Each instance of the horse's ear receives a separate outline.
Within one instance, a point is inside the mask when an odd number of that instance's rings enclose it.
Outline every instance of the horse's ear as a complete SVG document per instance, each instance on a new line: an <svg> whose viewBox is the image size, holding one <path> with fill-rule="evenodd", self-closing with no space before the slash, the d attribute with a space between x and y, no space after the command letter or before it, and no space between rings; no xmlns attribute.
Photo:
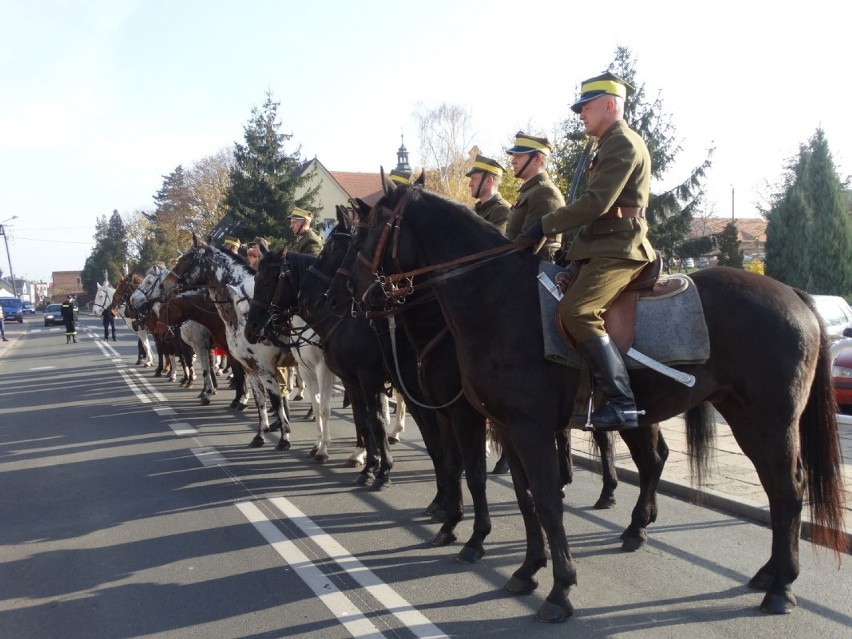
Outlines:
<svg viewBox="0 0 852 639"><path fill-rule="evenodd" d="M265 256L269 251L268 244L265 239L258 238L258 247L260 251L262 256Z"/></svg>
<svg viewBox="0 0 852 639"><path fill-rule="evenodd" d="M346 207L342 205L335 205L337 221L341 226L348 227L349 220L346 211Z"/></svg>
<svg viewBox="0 0 852 639"><path fill-rule="evenodd" d="M425 168L421 173L419 177L415 180L415 185L422 187L425 187Z"/></svg>
<svg viewBox="0 0 852 639"><path fill-rule="evenodd" d="M383 191L387 195L392 192L396 190L396 186L393 181L391 181L385 173L383 168L384 167L380 166L380 173Z"/></svg>
<svg viewBox="0 0 852 639"><path fill-rule="evenodd" d="M201 246L201 242L195 232L192 233L193 246L197 248Z"/></svg>
<svg viewBox="0 0 852 639"><path fill-rule="evenodd" d="M98 282L97 284L97 288L99 289L103 287L103 285L102 284Z"/></svg>

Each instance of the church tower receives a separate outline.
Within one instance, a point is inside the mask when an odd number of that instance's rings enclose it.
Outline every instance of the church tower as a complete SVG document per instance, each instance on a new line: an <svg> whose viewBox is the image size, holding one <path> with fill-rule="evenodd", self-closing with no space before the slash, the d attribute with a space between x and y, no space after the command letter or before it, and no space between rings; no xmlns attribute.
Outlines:
<svg viewBox="0 0 852 639"><path fill-rule="evenodd" d="M404 138L401 133L401 145L397 152L397 158L398 162L396 168L399 171L410 172L411 168L409 164L408 152L404 144Z"/></svg>

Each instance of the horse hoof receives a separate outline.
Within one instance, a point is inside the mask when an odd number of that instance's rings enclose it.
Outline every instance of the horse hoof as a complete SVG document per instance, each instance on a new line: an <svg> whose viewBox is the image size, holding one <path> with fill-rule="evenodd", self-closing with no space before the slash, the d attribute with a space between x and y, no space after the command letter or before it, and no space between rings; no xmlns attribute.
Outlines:
<svg viewBox="0 0 852 639"><path fill-rule="evenodd" d="M357 460L351 459L347 459L346 464L345 462L345 467L350 468L356 468L360 466L361 465Z"/></svg>
<svg viewBox="0 0 852 639"><path fill-rule="evenodd" d="M795 596L789 590L782 594L767 592L760 606L761 611L768 614L790 614L796 608L797 604Z"/></svg>
<svg viewBox="0 0 852 639"><path fill-rule="evenodd" d="M303 399L303 394L299 393L293 399L296 401L302 401Z"/></svg>
<svg viewBox="0 0 852 639"><path fill-rule="evenodd" d="M647 540L647 535L641 535L637 536L633 535L625 535L623 538L623 542L621 548L622 552L634 552L642 547Z"/></svg>
<svg viewBox="0 0 852 639"><path fill-rule="evenodd" d="M234 410L236 410L241 412L246 410L247 408L247 404L238 403Z"/></svg>
<svg viewBox="0 0 852 639"><path fill-rule="evenodd" d="M514 575L513 575L503 588L508 593L514 595L527 595L533 593L538 586L538 582L534 578L526 579L522 579Z"/></svg>
<svg viewBox="0 0 852 639"><path fill-rule="evenodd" d="M542 622L551 624L564 622L574 614L573 606L566 600L565 604L555 604L548 601L545 601L536 613L536 620Z"/></svg>
<svg viewBox="0 0 852 639"><path fill-rule="evenodd" d="M250 442L249 447L254 448L258 448L264 446L265 442L264 438L260 435L256 435Z"/></svg>
<svg viewBox="0 0 852 639"><path fill-rule="evenodd" d="M200 404L206 406L210 404L211 402L209 398L205 395L200 398Z"/></svg>
<svg viewBox="0 0 852 639"><path fill-rule="evenodd" d="M507 461L501 458L495 465L492 471L492 474L497 475L508 474L510 471L509 466Z"/></svg>
<svg viewBox="0 0 852 639"><path fill-rule="evenodd" d="M391 436L389 437L388 438L388 442L391 446L392 445L398 444L400 440L396 437L395 436Z"/></svg>
<svg viewBox="0 0 852 639"><path fill-rule="evenodd" d="M281 423L279 422L275 422L268 427L267 432L280 432L281 430Z"/></svg>
<svg viewBox="0 0 852 639"><path fill-rule="evenodd" d="M593 508L599 510L612 509L616 505L616 501L614 497L604 498L606 497L600 497L596 503L594 504Z"/></svg>
<svg viewBox="0 0 852 639"><path fill-rule="evenodd" d="M320 464L326 464L329 459L329 455L327 454L321 454L313 456L314 460L315 461Z"/></svg>
<svg viewBox="0 0 852 639"><path fill-rule="evenodd" d="M371 490L374 492L379 492L383 491L388 488L391 484L390 478L378 478L372 483Z"/></svg>
<svg viewBox="0 0 852 639"><path fill-rule="evenodd" d="M424 514L431 515L442 508L441 501L436 497L426 508L424 511Z"/></svg>
<svg viewBox="0 0 852 639"><path fill-rule="evenodd" d="M474 564L480 561L483 557L485 553L484 549L480 547L474 547L465 545L455 559L456 563L467 564Z"/></svg>
<svg viewBox="0 0 852 639"><path fill-rule="evenodd" d="M289 440L280 440L276 446L275 450L280 452L281 451L285 451L289 450L293 446Z"/></svg>
<svg viewBox="0 0 852 639"><path fill-rule="evenodd" d="M762 569L748 582L748 586L753 589L765 592L770 589L774 580L774 576L770 573Z"/></svg>
<svg viewBox="0 0 852 639"><path fill-rule="evenodd" d="M431 546L440 547L447 546L457 541L457 536L451 533L439 531L436 535L431 542Z"/></svg>
<svg viewBox="0 0 852 639"><path fill-rule="evenodd" d="M319 449L319 447L317 446L313 446L308 453L308 457L314 458L317 453Z"/></svg>
<svg viewBox="0 0 852 639"><path fill-rule="evenodd" d="M373 480L365 474L361 472L356 478L354 483L358 486L367 486L371 484Z"/></svg>

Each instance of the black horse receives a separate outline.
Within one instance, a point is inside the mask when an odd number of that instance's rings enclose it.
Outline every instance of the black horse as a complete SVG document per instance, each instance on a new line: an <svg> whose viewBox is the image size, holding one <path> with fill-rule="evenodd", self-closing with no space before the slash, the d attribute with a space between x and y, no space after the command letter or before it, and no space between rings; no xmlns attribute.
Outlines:
<svg viewBox="0 0 852 639"><path fill-rule="evenodd" d="M484 415L473 407L459 390L463 386L457 360L456 347L450 335L440 307L431 291L425 286L413 294L406 304L397 307L390 313L398 313L402 320L408 336L417 352L419 381L428 396L436 398L456 397L458 401L451 404L439 399L432 400L432 405L443 406L447 403L443 420L452 427L449 432L455 432L464 456L479 460L482 451L474 442L468 441L470 424L484 423ZM359 200L356 212L358 221L353 232L353 238L329 286L327 294L331 308L338 313L346 312L352 304L351 288L348 280L354 263L367 235L370 207ZM614 456L612 433L595 432L593 438L601 456L602 482L601 494L594 505L595 509L609 509L615 506L615 492L618 482ZM571 459L570 430L563 429L556 432L556 442L559 458L561 487L571 483L573 476L573 467ZM397 187L382 174L385 194ZM370 315L385 316L389 313L369 308L360 312ZM471 469L466 467L465 472L470 484ZM409 403L417 404L417 398L409 398ZM414 185L423 187L422 181L418 180Z"/></svg>
<svg viewBox="0 0 852 639"><path fill-rule="evenodd" d="M702 301L712 352L706 363L683 367L698 380L691 389L644 368L630 373L638 404L646 410L638 429L621 432L640 473L640 498L624 537L643 536L645 527L656 517L654 494L663 466L656 423L687 411L688 442L699 459L706 459L711 403L725 418L744 453L752 460L769 498L773 536L770 559L749 582L752 587L766 591L760 610L773 613L790 612L796 604L791 585L799 573L798 546L803 495L809 491L814 540L840 552L845 550L839 444L825 330L808 295L769 278L740 270L720 267L701 271L692 276ZM432 285L457 347L465 394L507 431L510 468L527 535L526 557L505 587L511 593L528 593L536 589L535 573L547 563L545 532L553 565L553 587L536 615L541 621L562 622L574 612L567 594L577 580L563 526L552 433L569 423L578 381L577 371L544 359L537 282L538 260L504 238L465 207L419 188L401 187L385 196L373 209L370 232L355 267L352 280L356 299L396 294L387 288L396 282Z"/></svg>

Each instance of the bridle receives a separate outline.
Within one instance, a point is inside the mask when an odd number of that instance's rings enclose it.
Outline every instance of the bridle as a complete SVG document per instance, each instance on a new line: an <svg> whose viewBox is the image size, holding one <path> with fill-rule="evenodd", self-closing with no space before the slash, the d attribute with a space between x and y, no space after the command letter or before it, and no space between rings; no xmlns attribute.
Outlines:
<svg viewBox="0 0 852 639"><path fill-rule="evenodd" d="M365 304L373 288L378 287L384 292L386 308L395 305L402 305L415 290L414 277L445 270L445 272L423 280L418 286L431 286L447 279L459 276L480 267L491 260L525 249L532 244L531 240L524 239L509 244L505 244L449 261L405 271L401 265L398 253L404 215L411 196L411 191L407 189L392 210L383 205L375 207L370 215L369 225L372 230L379 224L379 216L387 217L371 260L364 256L363 252L358 253L356 261L367 266L376 279L365 291L360 301ZM383 274L382 264L387 260L395 265L396 272L389 274ZM349 272L339 271L341 274L349 276Z"/></svg>

